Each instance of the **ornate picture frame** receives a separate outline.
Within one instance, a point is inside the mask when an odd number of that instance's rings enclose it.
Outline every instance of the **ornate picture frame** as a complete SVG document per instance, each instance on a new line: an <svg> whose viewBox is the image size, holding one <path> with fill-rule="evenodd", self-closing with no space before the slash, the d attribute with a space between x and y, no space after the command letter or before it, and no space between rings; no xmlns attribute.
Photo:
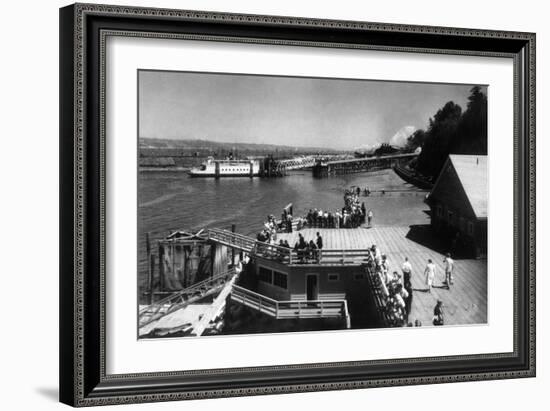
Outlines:
<svg viewBox="0 0 550 411"><path fill-rule="evenodd" d="M60 9L60 364L60 401L75 406L84 406L330 390L528 377L535 377L535 33L530 33L298 18L84 4L76 4ZM105 207L106 189L106 106L106 39L112 36L167 39L191 39L209 41L382 51L475 56L512 59L514 75L514 177L514 218L513 351L504 353L369 360L267 366L116 374L106 373L106 306L105 302L106 254L105 235L110 226Z"/></svg>

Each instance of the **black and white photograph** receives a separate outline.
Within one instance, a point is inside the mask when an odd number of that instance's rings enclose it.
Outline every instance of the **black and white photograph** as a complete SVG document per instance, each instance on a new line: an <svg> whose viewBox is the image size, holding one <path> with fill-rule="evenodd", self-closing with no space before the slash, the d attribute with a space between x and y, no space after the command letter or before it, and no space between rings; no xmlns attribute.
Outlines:
<svg viewBox="0 0 550 411"><path fill-rule="evenodd" d="M487 103L490 88L486 85L281 76L139 69L137 77L138 109L138 182L137 226L138 286L137 329L138 339L217 336L391 328L474 326L488 325L488 273L487 268L488 176Z"/></svg>
<svg viewBox="0 0 550 411"><path fill-rule="evenodd" d="M466 0L448 5L437 0L368 2L216 0L92 0L81 3L31 0L5 3L3 27L2 210L2 382L1 409L50 411L86 407L111 410L276 411L339 411L343 408L416 411L539 410L548 400L550 357L545 350L550 341L550 307L545 297L550 278L544 271L544 250L550 249L550 190L545 189L550 167L543 154L550 151L550 123L543 120L550 111L550 26L544 3L530 0L512 4Z"/></svg>

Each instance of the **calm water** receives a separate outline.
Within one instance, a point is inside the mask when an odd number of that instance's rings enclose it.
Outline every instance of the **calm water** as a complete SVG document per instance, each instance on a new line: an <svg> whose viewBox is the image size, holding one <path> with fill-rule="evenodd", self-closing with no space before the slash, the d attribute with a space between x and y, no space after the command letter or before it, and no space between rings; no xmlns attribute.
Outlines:
<svg viewBox="0 0 550 411"><path fill-rule="evenodd" d="M370 197L361 198L374 213L374 222L378 225L397 225L426 222L428 217L422 211L425 207L423 203L424 194L402 180L390 170L368 173L363 173L320 179L312 179L311 172L303 170L282 178L224 178L217 180L210 178L191 178L181 172L143 172L139 174L138 240L139 270L140 286L145 279L147 270L146 259L145 233L149 233L152 243L153 252L156 253L155 241L164 237L171 231L181 229L194 231L206 227L229 228L235 223L238 232L254 236L260 230L267 215L272 214L279 218L284 206L293 202L295 216L305 215L310 208L335 211L343 206L343 196L345 189L353 185L363 187L368 186L372 190L388 190L387 194L375 193Z"/></svg>

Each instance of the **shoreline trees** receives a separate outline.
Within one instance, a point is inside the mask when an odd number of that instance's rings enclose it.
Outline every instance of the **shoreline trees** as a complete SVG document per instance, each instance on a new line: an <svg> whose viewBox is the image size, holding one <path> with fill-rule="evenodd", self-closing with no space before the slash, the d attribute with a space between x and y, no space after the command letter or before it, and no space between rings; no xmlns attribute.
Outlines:
<svg viewBox="0 0 550 411"><path fill-rule="evenodd" d="M463 112L460 106L451 101L447 102L430 120L427 130L419 129L408 138L407 147L411 151L421 146L422 150L413 166L417 171L425 176L435 179L439 174L449 154L456 154L487 155L487 97L480 86L474 86L470 91L466 110Z"/></svg>

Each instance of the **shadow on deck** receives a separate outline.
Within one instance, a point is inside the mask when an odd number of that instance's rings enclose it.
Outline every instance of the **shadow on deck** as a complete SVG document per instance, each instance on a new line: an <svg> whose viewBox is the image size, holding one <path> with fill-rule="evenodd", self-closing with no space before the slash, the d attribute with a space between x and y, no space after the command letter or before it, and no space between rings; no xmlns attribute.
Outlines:
<svg viewBox="0 0 550 411"><path fill-rule="evenodd" d="M432 228L430 224L425 224L421 225L412 225L408 227L410 228L406 236L406 238L432 250L437 252L443 254L449 251L449 241L436 234Z"/></svg>
<svg viewBox="0 0 550 411"><path fill-rule="evenodd" d="M417 225L411 225L407 234L406 233L406 238L441 254L445 254L450 251L454 260L459 260L475 258L472 249L466 244L453 244L450 236L434 230L430 224L421 224Z"/></svg>

